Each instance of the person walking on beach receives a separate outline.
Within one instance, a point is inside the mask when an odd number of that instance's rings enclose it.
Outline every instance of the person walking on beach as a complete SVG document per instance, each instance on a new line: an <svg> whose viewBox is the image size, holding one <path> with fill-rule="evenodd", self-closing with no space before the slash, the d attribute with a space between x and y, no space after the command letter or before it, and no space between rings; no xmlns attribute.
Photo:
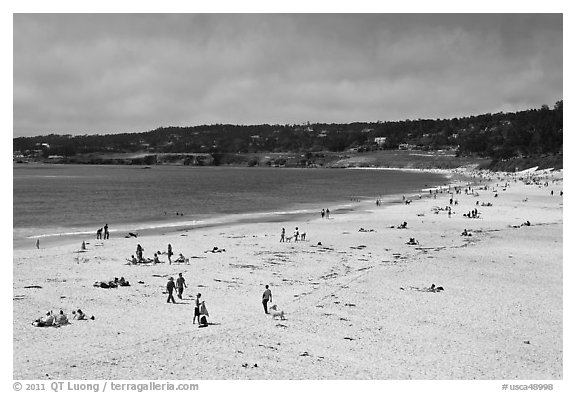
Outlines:
<svg viewBox="0 0 576 393"><path fill-rule="evenodd" d="M321 212L321 218L323 219L325 216L325 209L322 209Z"/></svg>
<svg viewBox="0 0 576 393"><path fill-rule="evenodd" d="M109 239L109 237L108 224L105 224L104 229L104 240Z"/></svg>
<svg viewBox="0 0 576 393"><path fill-rule="evenodd" d="M195 306L193 321L193 325L195 323L196 319L197 317L198 319L198 323L200 323L200 307L201 303L200 300L201 294L199 293L196 295Z"/></svg>
<svg viewBox="0 0 576 393"><path fill-rule="evenodd" d="M326 219L329 219L330 211L329 209L326 209L326 214L325 212L326 216Z"/></svg>
<svg viewBox="0 0 576 393"><path fill-rule="evenodd" d="M171 256L173 255L172 248L171 244L168 244L168 254L167 252L168 256L169 264L171 264Z"/></svg>
<svg viewBox="0 0 576 393"><path fill-rule="evenodd" d="M40 247L40 241L38 238L35 243L36 248L39 249Z"/></svg>
<svg viewBox="0 0 576 393"><path fill-rule="evenodd" d="M285 242L285 228L282 228L281 233L280 242Z"/></svg>
<svg viewBox="0 0 576 393"><path fill-rule="evenodd" d="M272 300L272 294L270 288L269 290L269 285L265 285L265 290L262 296L262 301L265 313L265 314L269 314L267 306L268 302L271 302Z"/></svg>
<svg viewBox="0 0 576 393"><path fill-rule="evenodd" d="M96 239L102 239L102 228L99 228L97 231L96 235Z"/></svg>
<svg viewBox="0 0 576 393"><path fill-rule="evenodd" d="M173 292L175 288L174 280L173 277L170 277L166 287L168 292L168 297L167 302L168 304L171 300L174 304L176 303L174 298L173 296Z"/></svg>
<svg viewBox="0 0 576 393"><path fill-rule="evenodd" d="M182 273L179 273L179 276L176 282L176 284L178 291L178 295L177 293L178 298L182 300L182 296L184 288L185 286L187 289L187 285L185 284L185 280L182 275Z"/></svg>
<svg viewBox="0 0 576 393"><path fill-rule="evenodd" d="M297 242L299 238L299 231L297 226L295 229L294 236L295 242Z"/></svg>

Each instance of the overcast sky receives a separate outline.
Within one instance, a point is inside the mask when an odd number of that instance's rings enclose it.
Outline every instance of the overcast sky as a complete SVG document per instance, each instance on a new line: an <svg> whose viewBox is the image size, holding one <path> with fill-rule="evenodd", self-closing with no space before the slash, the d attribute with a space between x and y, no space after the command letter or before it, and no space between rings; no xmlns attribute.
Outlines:
<svg viewBox="0 0 576 393"><path fill-rule="evenodd" d="M188 126L218 123L247 124L278 123L380 121L426 118L447 118L503 111L514 111L550 105L563 98L562 38L563 22L561 14L500 15L496 14L251 14L14 14L13 63L14 137L56 133L84 134L149 131L163 125Z"/></svg>

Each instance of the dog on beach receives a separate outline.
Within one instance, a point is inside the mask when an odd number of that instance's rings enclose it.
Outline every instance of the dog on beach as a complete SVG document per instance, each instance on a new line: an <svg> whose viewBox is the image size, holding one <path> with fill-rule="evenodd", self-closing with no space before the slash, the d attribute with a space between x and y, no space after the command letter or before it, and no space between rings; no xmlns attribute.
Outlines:
<svg viewBox="0 0 576 393"><path fill-rule="evenodd" d="M285 240L287 242L291 242L293 238L293 236L289 236L291 237L286 237Z"/></svg>
<svg viewBox="0 0 576 393"><path fill-rule="evenodd" d="M305 241L306 237L306 233L305 232L301 234L301 241Z"/></svg>
<svg viewBox="0 0 576 393"><path fill-rule="evenodd" d="M282 320L285 320L284 314L285 316L283 309L282 311L278 311L276 305L272 305L270 309L270 314L271 314L273 319L277 319L275 318L278 317Z"/></svg>

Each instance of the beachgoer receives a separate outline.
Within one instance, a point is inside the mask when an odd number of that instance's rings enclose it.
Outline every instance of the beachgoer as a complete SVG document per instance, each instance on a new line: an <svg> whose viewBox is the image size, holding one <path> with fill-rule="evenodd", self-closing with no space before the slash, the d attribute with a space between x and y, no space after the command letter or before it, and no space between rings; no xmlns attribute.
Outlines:
<svg viewBox="0 0 576 393"><path fill-rule="evenodd" d="M81 250L86 250L86 246L85 241L83 241L81 246Z"/></svg>
<svg viewBox="0 0 576 393"><path fill-rule="evenodd" d="M104 239L109 239L109 237L108 224L105 224L104 229Z"/></svg>
<svg viewBox="0 0 576 393"><path fill-rule="evenodd" d="M142 262L143 258L143 249L140 244L137 244L137 247L136 252L137 258L139 263Z"/></svg>
<svg viewBox="0 0 576 393"><path fill-rule="evenodd" d="M97 231L96 235L96 239L102 239L102 228L99 228Z"/></svg>
<svg viewBox="0 0 576 393"><path fill-rule="evenodd" d="M321 218L324 218L325 216L325 211L323 208L321 211Z"/></svg>
<svg viewBox="0 0 576 393"><path fill-rule="evenodd" d="M48 311L45 316L35 320L32 324L37 327L53 326L54 322L54 317L51 311Z"/></svg>
<svg viewBox="0 0 576 393"><path fill-rule="evenodd" d="M160 263L158 256L158 254L156 253L154 253L154 259L153 263L155 264Z"/></svg>
<svg viewBox="0 0 576 393"><path fill-rule="evenodd" d="M74 314L73 319L78 320L83 320L87 319L85 314L83 313L81 309L78 309L77 312L71 312Z"/></svg>
<svg viewBox="0 0 576 393"><path fill-rule="evenodd" d="M325 212L326 216L326 219L329 219L330 211L329 209L326 209L326 214Z"/></svg>
<svg viewBox="0 0 576 393"><path fill-rule="evenodd" d="M40 241L38 238L35 243L36 248L39 249L40 247Z"/></svg>
<svg viewBox="0 0 576 393"><path fill-rule="evenodd" d="M55 318L54 321L54 325L57 326L59 326L64 325L69 323L67 317L61 309L59 313Z"/></svg>
<svg viewBox="0 0 576 393"><path fill-rule="evenodd" d="M174 304L176 303L172 293L175 288L174 280L173 277L170 277L167 284L168 297L167 302L168 304L170 301L171 300Z"/></svg>
<svg viewBox="0 0 576 393"><path fill-rule="evenodd" d="M272 294L270 288L269 290L269 285L265 285L265 290L263 293L262 297L262 301L265 313L268 314L267 304L272 301Z"/></svg>
<svg viewBox="0 0 576 393"><path fill-rule="evenodd" d="M169 264L171 264L171 256L173 255L172 248L171 244L168 244L168 253L167 253L169 261Z"/></svg>
<svg viewBox="0 0 576 393"><path fill-rule="evenodd" d="M179 276L176 282L178 293L177 295L179 299L183 299L182 298L183 291L186 286L187 289L187 285L185 284L185 280L181 273L179 273Z"/></svg>
<svg viewBox="0 0 576 393"><path fill-rule="evenodd" d="M295 242L297 242L299 238L299 234L298 227L296 227L295 230L294 234Z"/></svg>
<svg viewBox="0 0 576 393"><path fill-rule="evenodd" d="M133 256L135 255L131 255L131 260L129 261L133 264L137 264L138 262L136 258Z"/></svg>
<svg viewBox="0 0 576 393"><path fill-rule="evenodd" d="M281 232L280 241L281 242L285 242L285 228L282 228Z"/></svg>
<svg viewBox="0 0 576 393"><path fill-rule="evenodd" d="M201 295L199 292L196 296L194 314L193 320L193 324L195 323L196 319L197 317L200 324L200 303L201 305L200 299Z"/></svg>

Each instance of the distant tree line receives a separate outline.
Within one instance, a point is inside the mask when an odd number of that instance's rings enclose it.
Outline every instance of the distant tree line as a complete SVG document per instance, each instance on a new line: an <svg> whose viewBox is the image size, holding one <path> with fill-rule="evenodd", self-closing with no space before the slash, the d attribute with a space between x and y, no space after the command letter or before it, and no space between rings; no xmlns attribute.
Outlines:
<svg viewBox="0 0 576 393"><path fill-rule="evenodd" d="M360 152L378 149L395 149L402 147L430 150L447 149L456 150L458 155L476 155L502 161L510 158L562 153L563 145L563 100L556 103L552 109L545 105L540 108L510 113L498 113L450 119L425 119L385 122L359 122L344 124L313 123L288 125L242 125L220 124L183 127L162 127L148 132L95 135L50 135L30 137L18 137L13 139L14 151L25 152L42 150L43 156L58 155L68 157L80 154L95 153L143 152L156 153L207 153L215 155L228 153L291 152L302 153L324 151L340 152L351 149ZM374 138L385 137L385 141L377 144Z"/></svg>

